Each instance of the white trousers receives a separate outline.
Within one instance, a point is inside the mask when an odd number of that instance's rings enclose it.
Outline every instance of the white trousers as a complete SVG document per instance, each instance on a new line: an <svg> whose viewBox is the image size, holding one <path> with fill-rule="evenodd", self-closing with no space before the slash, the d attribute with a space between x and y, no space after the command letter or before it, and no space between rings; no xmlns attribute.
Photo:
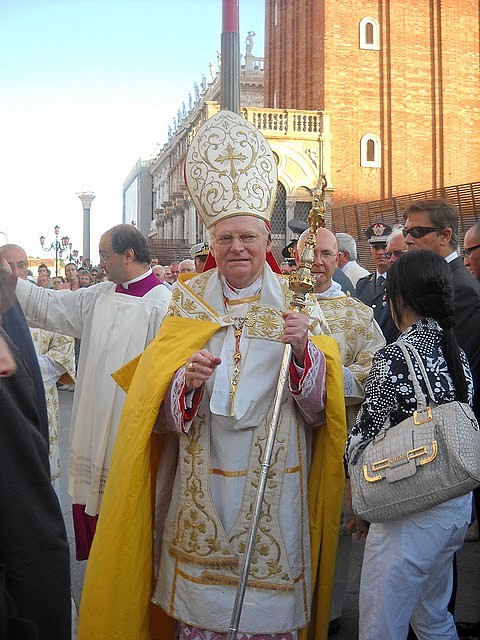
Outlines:
<svg viewBox="0 0 480 640"><path fill-rule="evenodd" d="M366 541L360 586L359 613L359 640L406 640L408 633L408 626L410 621L419 640L458 640L454 619L447 609L451 595L453 576L452 561L454 553L463 543L467 525L446 527L436 523L424 528L409 518L399 521L371 525Z"/></svg>

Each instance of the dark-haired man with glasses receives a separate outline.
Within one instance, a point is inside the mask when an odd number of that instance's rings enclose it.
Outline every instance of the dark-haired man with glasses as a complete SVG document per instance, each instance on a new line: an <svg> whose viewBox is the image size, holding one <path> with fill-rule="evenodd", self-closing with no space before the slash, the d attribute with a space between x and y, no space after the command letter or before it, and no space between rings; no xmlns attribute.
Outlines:
<svg viewBox="0 0 480 640"><path fill-rule="evenodd" d="M102 235L99 244L100 264L111 281L70 292L43 289L19 278L17 284L17 296L31 325L81 339L71 423L69 470L69 492L72 497L78 560L87 559L100 508L125 395L110 375L140 354L154 337L164 317L171 295L160 283L150 268L150 256L146 239L133 225L119 224Z"/></svg>
<svg viewBox="0 0 480 640"><path fill-rule="evenodd" d="M465 265L475 278L480 282L480 221L478 221L465 233L464 244L464 248L462 253Z"/></svg>
<svg viewBox="0 0 480 640"><path fill-rule="evenodd" d="M458 234L459 216L456 208L446 200L440 199L415 200L407 207L404 213L405 224L403 232L408 250L419 249L429 249L444 257L451 267L455 294L456 323L455 332L459 344L468 357L474 378L475 386L475 412L478 419L480 416L480 284L467 269L458 253Z"/></svg>
<svg viewBox="0 0 480 640"><path fill-rule="evenodd" d="M444 257L449 264L452 271L455 300L455 332L459 345L467 355L473 375L475 388L474 409L476 417L480 418L480 284L467 269L458 253L458 234L459 216L456 208L446 200L440 199L415 200L407 207L404 213L405 224L404 235L408 250L421 249L429 249ZM478 514L480 504L477 495L475 501ZM454 594L451 605L454 606Z"/></svg>

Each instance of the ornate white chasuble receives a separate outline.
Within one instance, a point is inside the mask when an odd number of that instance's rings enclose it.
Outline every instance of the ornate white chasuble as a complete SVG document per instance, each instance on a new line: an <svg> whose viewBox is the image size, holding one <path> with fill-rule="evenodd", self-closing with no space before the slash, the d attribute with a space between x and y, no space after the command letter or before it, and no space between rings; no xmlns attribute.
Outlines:
<svg viewBox="0 0 480 640"><path fill-rule="evenodd" d="M216 374L208 381L201 404L187 434L180 434L177 471L169 510L164 529L160 566L154 598L171 616L201 628L225 631L231 614L241 559L245 548L271 411L284 345L279 340L283 328L282 315L289 293L286 279L277 277L266 267L260 297L238 305L225 304L220 280L215 269L176 286L168 314L195 317L220 323L225 328L215 333L205 348L215 355L222 353L224 371ZM309 431L299 413L292 395L287 390L281 413L243 613L241 627L244 632L254 633L287 631L303 626L309 618L310 592L308 515L306 499L309 458ZM231 416L230 381L234 372L235 329L239 315L243 319L240 368ZM311 325L314 333L329 332L319 309ZM212 399L215 394L216 400L212 412Z"/></svg>

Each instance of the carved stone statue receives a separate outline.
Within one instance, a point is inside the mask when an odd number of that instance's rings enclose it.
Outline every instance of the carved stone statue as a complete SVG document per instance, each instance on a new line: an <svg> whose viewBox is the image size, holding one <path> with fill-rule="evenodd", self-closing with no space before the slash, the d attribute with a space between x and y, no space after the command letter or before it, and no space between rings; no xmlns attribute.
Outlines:
<svg viewBox="0 0 480 640"><path fill-rule="evenodd" d="M191 93L189 93L188 99L189 111L193 110L192 109L193 104L192 97Z"/></svg>
<svg viewBox="0 0 480 640"><path fill-rule="evenodd" d="M186 108L185 103L186 102L182 101L182 117L185 118L186 118Z"/></svg>
<svg viewBox="0 0 480 640"><path fill-rule="evenodd" d="M249 31L246 40L246 55L251 55L253 46L253 37L256 35L254 31Z"/></svg>
<svg viewBox="0 0 480 640"><path fill-rule="evenodd" d="M219 71L221 67L221 51L217 50L216 52L217 58L217 65Z"/></svg>
<svg viewBox="0 0 480 640"><path fill-rule="evenodd" d="M202 74L201 87L202 92L203 94L206 90L207 86L206 78L204 74Z"/></svg>
<svg viewBox="0 0 480 640"><path fill-rule="evenodd" d="M196 102L198 102L200 95L200 90L198 85L195 81L194 85L195 101Z"/></svg>
<svg viewBox="0 0 480 640"><path fill-rule="evenodd" d="M210 82L214 82L213 81L215 77L214 72L214 66L213 61L210 61L209 64L209 70Z"/></svg>
<svg viewBox="0 0 480 640"><path fill-rule="evenodd" d="M179 126L182 119L182 114L180 109L178 109L177 114L177 120Z"/></svg>
<svg viewBox="0 0 480 640"><path fill-rule="evenodd" d="M172 139L171 138L173 135L172 127L169 124L168 127L168 139Z"/></svg>

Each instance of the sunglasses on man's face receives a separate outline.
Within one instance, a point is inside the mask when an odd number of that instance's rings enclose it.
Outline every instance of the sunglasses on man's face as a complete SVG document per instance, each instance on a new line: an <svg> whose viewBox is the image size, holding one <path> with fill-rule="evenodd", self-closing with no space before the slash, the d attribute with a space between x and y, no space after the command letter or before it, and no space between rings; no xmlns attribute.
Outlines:
<svg viewBox="0 0 480 640"><path fill-rule="evenodd" d="M442 232L444 229L437 227L414 226L410 228L403 228L402 233L405 239L409 234L413 238L417 239L421 238L430 233L435 232Z"/></svg>

